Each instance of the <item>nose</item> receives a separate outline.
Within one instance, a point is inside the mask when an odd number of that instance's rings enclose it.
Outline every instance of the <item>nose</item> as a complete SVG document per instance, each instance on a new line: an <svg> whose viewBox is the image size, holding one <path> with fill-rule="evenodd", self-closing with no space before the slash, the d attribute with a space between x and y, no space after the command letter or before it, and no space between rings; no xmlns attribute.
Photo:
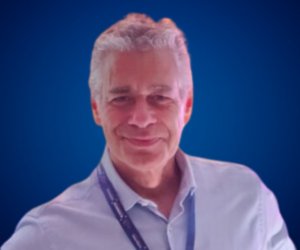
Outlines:
<svg viewBox="0 0 300 250"><path fill-rule="evenodd" d="M140 128L145 128L150 125L156 123L156 119L154 115L154 112L149 105L146 100L142 99L144 100L136 100L135 104L130 115L128 122L129 125L134 125Z"/></svg>

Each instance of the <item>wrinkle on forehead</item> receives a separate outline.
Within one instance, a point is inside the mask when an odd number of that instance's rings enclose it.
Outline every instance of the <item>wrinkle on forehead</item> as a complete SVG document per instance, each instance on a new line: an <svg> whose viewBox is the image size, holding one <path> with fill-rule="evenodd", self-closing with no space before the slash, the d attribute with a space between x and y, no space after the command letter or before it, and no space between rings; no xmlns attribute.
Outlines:
<svg viewBox="0 0 300 250"><path fill-rule="evenodd" d="M151 68L148 67L149 71L163 69L161 70L168 71L177 69L176 64L175 58L173 52L169 49L155 49L157 50L145 51L127 51L115 53L116 62L115 60L115 69L118 71L130 71L134 70L134 66L147 66L151 65ZM127 63L129 58L131 63ZM176 67L170 67L171 65Z"/></svg>
<svg viewBox="0 0 300 250"><path fill-rule="evenodd" d="M153 84L155 85L150 85L148 89L149 91L154 92L164 93L171 92L174 88L168 85L158 84ZM109 93L114 94L122 94L129 93L133 91L131 87L132 86L125 85L127 86L120 86L114 87L109 90Z"/></svg>
<svg viewBox="0 0 300 250"><path fill-rule="evenodd" d="M138 52L140 51L132 51L116 52L113 54L114 60L110 67L109 74L109 87L122 85L125 86L130 85L132 86L136 84L138 85L141 83L146 83L150 85L168 85L173 87L174 81L178 83L178 71L176 63L175 58L172 51L168 49L158 49L160 50Z"/></svg>

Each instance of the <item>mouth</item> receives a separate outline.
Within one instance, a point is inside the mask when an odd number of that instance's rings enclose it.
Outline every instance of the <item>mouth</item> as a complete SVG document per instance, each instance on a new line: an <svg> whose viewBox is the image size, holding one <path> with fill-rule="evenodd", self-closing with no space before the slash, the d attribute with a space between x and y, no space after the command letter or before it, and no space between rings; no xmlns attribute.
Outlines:
<svg viewBox="0 0 300 250"><path fill-rule="evenodd" d="M148 147L153 145L157 143L160 139L161 138L142 138L144 139L138 138L139 139L135 138L125 138L127 137L123 138L130 144L134 146L143 147Z"/></svg>

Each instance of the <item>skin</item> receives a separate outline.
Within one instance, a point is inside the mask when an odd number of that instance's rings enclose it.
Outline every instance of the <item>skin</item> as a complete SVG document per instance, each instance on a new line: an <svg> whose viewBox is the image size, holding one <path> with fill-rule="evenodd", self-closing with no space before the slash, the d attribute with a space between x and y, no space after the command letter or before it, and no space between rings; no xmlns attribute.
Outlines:
<svg viewBox="0 0 300 250"><path fill-rule="evenodd" d="M189 120L192 112L193 94L192 87L188 92L187 96L183 101L180 97L179 80L178 71L173 54L168 48L144 52L133 51L119 52L110 52L108 56L111 64L106 70L105 79L102 89L102 97L100 103L95 100L91 99L94 119L97 125L102 126L113 164L123 180L135 191L143 197L154 201L157 205L160 212L168 217L179 189L181 177L181 173L175 161L175 154L178 148L182 132L185 125Z"/></svg>

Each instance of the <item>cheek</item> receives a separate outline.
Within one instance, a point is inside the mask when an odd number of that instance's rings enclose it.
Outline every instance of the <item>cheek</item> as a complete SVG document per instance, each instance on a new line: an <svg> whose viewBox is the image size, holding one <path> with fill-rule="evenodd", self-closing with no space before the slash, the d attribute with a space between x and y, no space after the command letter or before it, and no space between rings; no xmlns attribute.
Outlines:
<svg viewBox="0 0 300 250"><path fill-rule="evenodd" d="M178 109L167 112L164 112L160 114L160 117L163 122L169 131L171 137L177 137L181 135L182 130L184 123L183 111L179 109Z"/></svg>
<svg viewBox="0 0 300 250"><path fill-rule="evenodd" d="M124 122L124 112L121 112L115 109L110 108L106 108L105 111L104 113L103 111L102 121L104 121L104 126L106 130L111 131L115 130L118 126Z"/></svg>

